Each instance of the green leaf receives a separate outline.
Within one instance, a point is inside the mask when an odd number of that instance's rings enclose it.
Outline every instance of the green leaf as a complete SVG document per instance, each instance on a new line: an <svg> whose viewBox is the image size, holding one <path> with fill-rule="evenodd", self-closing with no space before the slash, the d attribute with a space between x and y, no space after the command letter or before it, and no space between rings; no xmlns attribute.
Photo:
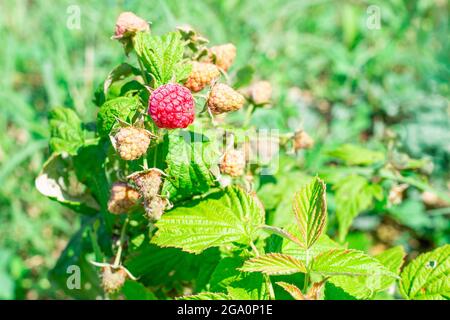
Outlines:
<svg viewBox="0 0 450 320"><path fill-rule="evenodd" d="M143 285L140 283L136 281L127 280L121 290L121 291L127 300L157 300L157 297L148 289Z"/></svg>
<svg viewBox="0 0 450 320"><path fill-rule="evenodd" d="M336 206L336 213L339 224L339 240L343 243L354 218L363 211L369 209L373 204L374 198L380 198L382 195L382 187L376 184L370 184L366 178L358 175L350 175L341 180L341 182L335 186L336 190L335 196Z"/></svg>
<svg viewBox="0 0 450 320"><path fill-rule="evenodd" d="M285 254L277 253L269 253L246 261L241 269L242 271L249 272L261 272L270 275L284 275L297 273L299 272L306 273L306 268L302 261L299 260L294 257Z"/></svg>
<svg viewBox="0 0 450 320"><path fill-rule="evenodd" d="M153 244L144 244L139 249L129 253L125 262L126 266L134 276L138 277L140 282L146 286L159 286L163 285L169 289L177 288L180 282L186 283L187 282L192 283L195 290L202 287L203 278L209 279L220 258L218 250L214 249L207 250L198 255L194 255L187 253L175 248L161 248Z"/></svg>
<svg viewBox="0 0 450 320"><path fill-rule="evenodd" d="M365 299L373 297L378 292L388 289L395 282L395 278L388 276L380 276L377 275L373 276L362 276L358 277L338 276L332 277L329 281L349 294L358 299ZM374 257L390 271L396 275L398 275L405 255L404 249L400 246L397 246L381 253Z"/></svg>
<svg viewBox="0 0 450 320"><path fill-rule="evenodd" d="M252 66L248 65L246 65L238 70L235 77L234 81L233 88L240 88L246 86L250 84L254 74L255 70Z"/></svg>
<svg viewBox="0 0 450 320"><path fill-rule="evenodd" d="M322 234L312 247L307 250L296 243L292 241L285 238L283 240L281 248L281 252L285 254L291 255L305 262L308 254L309 259L313 258L322 253L330 250L340 248L340 245L331 239L325 234ZM293 236L299 238L299 232L297 227L292 226L285 231Z"/></svg>
<svg viewBox="0 0 450 320"><path fill-rule="evenodd" d="M111 84L117 81L122 80L132 75L141 75L140 70L127 63L123 63L113 69L108 75L104 83L103 89L104 91L104 95L107 96L107 93Z"/></svg>
<svg viewBox="0 0 450 320"><path fill-rule="evenodd" d="M351 144L344 144L335 149L328 152L331 157L337 158L343 161L348 165L370 165L375 163L385 161L385 156L383 152L374 151L363 147Z"/></svg>
<svg viewBox="0 0 450 320"><path fill-rule="evenodd" d="M217 146L204 135L189 131L180 130L180 131L171 132L166 135L165 147L167 151L166 159L167 167L165 171L167 176L163 183L162 192L163 195L169 196L170 200L174 202L190 198L195 195L205 193L213 186L217 185L216 179L211 171L214 166L217 166L219 154L217 150Z"/></svg>
<svg viewBox="0 0 450 320"><path fill-rule="evenodd" d="M299 192L295 196L293 203L294 212L299 226L300 234L299 238L303 246L307 249L311 247L315 243L322 233L326 222L327 209L326 206L326 187L323 181L317 177L312 180L312 182L301 188Z"/></svg>
<svg viewBox="0 0 450 320"><path fill-rule="evenodd" d="M312 264L312 271L325 275L332 276L344 275L349 276L364 276L375 275L379 276L384 275L394 277L396 277L396 274L387 269L381 262L374 258L367 255L360 251L348 249L335 249L326 251L315 257Z"/></svg>
<svg viewBox="0 0 450 320"><path fill-rule="evenodd" d="M415 300L450 299L450 245L447 244L430 252L420 255L407 265L401 273L400 290L401 294L406 298Z"/></svg>
<svg viewBox="0 0 450 320"><path fill-rule="evenodd" d="M255 238L258 230L264 223L264 211L255 196L247 193L239 187L228 187L223 191L214 193L201 200L195 200L178 207L164 215L156 224L158 230L151 242L163 247L176 247L188 252L198 253L210 247L220 246L234 242L248 244Z"/></svg>
<svg viewBox="0 0 450 320"><path fill-rule="evenodd" d="M142 106L137 98L125 97L120 97L107 101L100 107L97 118L97 129L100 136L105 137L109 135L114 126L117 122L117 119L127 122L131 122L133 117L137 111Z"/></svg>
<svg viewBox="0 0 450 320"><path fill-rule="evenodd" d="M40 193L68 207L77 212L85 214L93 214L97 213L99 209L99 205L89 192L86 186L77 178L72 159L69 157L58 154L53 154L46 162L35 181L35 186Z"/></svg>
<svg viewBox="0 0 450 320"><path fill-rule="evenodd" d="M49 115L50 133L50 139L49 143L52 150L56 153L66 152L72 155L76 154L78 148L84 144L84 132L82 127L82 123L77 114L71 108L57 107L50 111Z"/></svg>
<svg viewBox="0 0 450 320"><path fill-rule="evenodd" d="M151 35L149 33L139 32L134 39L134 47L140 60L151 75L155 82L154 86L156 87L168 83L174 78L177 82L186 78L189 74L191 70L191 65L188 63L182 63L184 49L184 45L179 32L170 32L163 36Z"/></svg>
<svg viewBox="0 0 450 320"><path fill-rule="evenodd" d="M264 278L261 273L256 273L242 272L240 269L244 263L243 257L234 256L232 257L225 257L218 263L209 281L210 289L215 292L226 292L232 296L238 295L250 298L259 300L266 298L266 288Z"/></svg>
<svg viewBox="0 0 450 320"><path fill-rule="evenodd" d="M177 298L177 300L231 300L231 297L226 294L222 293L207 292L203 292L195 295L190 295Z"/></svg>

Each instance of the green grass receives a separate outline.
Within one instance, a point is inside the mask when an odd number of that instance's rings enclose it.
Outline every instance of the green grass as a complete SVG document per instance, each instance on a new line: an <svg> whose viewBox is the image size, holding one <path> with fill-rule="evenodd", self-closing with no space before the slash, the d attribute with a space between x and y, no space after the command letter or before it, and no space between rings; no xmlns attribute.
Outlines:
<svg viewBox="0 0 450 320"><path fill-rule="evenodd" d="M268 114L261 113L257 118L258 125L292 130L302 125L327 145L359 140L367 133L377 141L382 141L386 128L397 132L402 149L419 158L428 157L434 162L433 183L443 190L449 178L450 139L448 103L450 67L448 59L448 8L445 1L300 1L296 0L238 1L77 1L81 14L81 29L67 29L67 9L74 1L20 1L4 0L0 5L0 71L0 129L3 134L0 147L0 298L53 298L61 296L51 289L47 276L65 242L77 229L78 221L75 214L38 194L34 187L34 179L48 153L47 113L54 107L62 105L74 108L84 120L93 119L96 109L91 101L95 90L111 69L125 59L118 43L109 39L113 32L115 19L121 11L130 10L152 22L152 33L162 33L187 22L209 38L213 44L232 42L238 46L236 69L247 64L255 65L258 77L270 80L275 87L276 109ZM298 103L298 89L310 92L317 102L333 107L325 118ZM381 7L381 30L369 30L365 25L367 7L373 3ZM448 235L444 234L442 242L448 241Z"/></svg>

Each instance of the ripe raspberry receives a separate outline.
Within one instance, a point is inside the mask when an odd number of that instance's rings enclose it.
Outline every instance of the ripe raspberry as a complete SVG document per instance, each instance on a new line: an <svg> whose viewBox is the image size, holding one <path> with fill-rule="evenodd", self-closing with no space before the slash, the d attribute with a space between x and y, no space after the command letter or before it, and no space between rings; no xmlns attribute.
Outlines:
<svg viewBox="0 0 450 320"><path fill-rule="evenodd" d="M131 12L124 12L119 15L116 21L115 32L113 38L117 39L121 39L126 37L133 36L136 32L141 31L149 31L150 29L149 24L144 20Z"/></svg>
<svg viewBox="0 0 450 320"><path fill-rule="evenodd" d="M232 64L236 56L236 48L233 44L229 43L227 44L215 46L210 48L210 52L212 53L212 59L217 66L225 71L229 70L228 69Z"/></svg>
<svg viewBox="0 0 450 320"><path fill-rule="evenodd" d="M302 130L295 132L293 144L294 146L294 150L297 151L301 149L307 149L311 148L314 144L314 141L305 131Z"/></svg>
<svg viewBox="0 0 450 320"><path fill-rule="evenodd" d="M118 268L120 269L114 271L110 266L106 266L108 267L103 267L102 272L102 286L105 292L109 293L113 293L121 289L124 284L126 280L128 275L127 275L126 271L121 268Z"/></svg>
<svg viewBox="0 0 450 320"><path fill-rule="evenodd" d="M226 112L235 111L240 109L244 105L245 99L242 95L227 85L225 84L219 83L213 86L211 91L207 102L210 109L213 114L220 114Z"/></svg>
<svg viewBox="0 0 450 320"><path fill-rule="evenodd" d="M149 200L158 195L160 187L162 182L161 175L162 174L160 170L152 168L147 170L135 173L129 176L128 178L134 181L140 192L145 200Z"/></svg>
<svg viewBox="0 0 450 320"><path fill-rule="evenodd" d="M110 197L108 203L108 211L114 214L126 213L139 201L140 195L138 191L137 191L127 184L122 182L117 182L112 185Z"/></svg>
<svg viewBox="0 0 450 320"><path fill-rule="evenodd" d="M151 94L149 101L149 108L148 112L158 127L171 129L178 128L185 128L193 122L195 117L194 100L190 90L178 84L167 84L159 87Z"/></svg>
<svg viewBox="0 0 450 320"><path fill-rule="evenodd" d="M214 64L194 61L192 63L192 71L185 84L187 88L194 92L200 91L212 82L212 81L220 76L220 72Z"/></svg>
<svg viewBox="0 0 450 320"><path fill-rule="evenodd" d="M245 154L242 150L234 149L230 149L226 151L222 157L220 165L220 171L225 174L235 177L243 175L246 163L245 158Z"/></svg>
<svg viewBox="0 0 450 320"><path fill-rule="evenodd" d="M248 89L248 94L253 103L257 105L268 103L270 101L272 93L272 87L269 81L258 81L251 85Z"/></svg>
<svg viewBox="0 0 450 320"><path fill-rule="evenodd" d="M122 127L114 137L116 150L117 150L121 158L125 160L134 160L140 158L144 154L145 154L150 143L150 134L146 129L131 127Z"/></svg>

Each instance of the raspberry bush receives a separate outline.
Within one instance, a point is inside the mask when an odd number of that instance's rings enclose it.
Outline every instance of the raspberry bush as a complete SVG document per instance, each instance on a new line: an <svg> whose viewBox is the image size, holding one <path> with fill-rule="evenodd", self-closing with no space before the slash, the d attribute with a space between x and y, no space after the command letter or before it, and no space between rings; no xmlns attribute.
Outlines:
<svg viewBox="0 0 450 320"><path fill-rule="evenodd" d="M36 181L38 191L81 214L82 226L69 243L51 274L53 280L70 295L81 298L180 299L373 299L390 297L412 299L449 299L450 245L444 245L420 256L404 265L405 249L398 245L370 253L347 246L352 242L348 235L356 216L377 206L388 206L402 201L402 194L408 186L439 194L424 182L423 163L402 156L392 148L387 153L356 145L343 145L328 151L325 169L300 162L302 154L315 147L314 133L307 133L300 127L290 132L270 131L254 122L254 115L275 107L270 81L253 79L254 69L249 66L234 70L233 63L240 51L231 43L211 47L207 39L188 27L181 27L164 35L154 35L145 20L127 11L118 17L113 37L123 46L127 61L114 68L97 91L93 101L98 107L97 120L86 124L69 108L56 108L50 116L50 147L53 152ZM82 290L74 292L67 289L67 267L78 265L82 271Z"/></svg>

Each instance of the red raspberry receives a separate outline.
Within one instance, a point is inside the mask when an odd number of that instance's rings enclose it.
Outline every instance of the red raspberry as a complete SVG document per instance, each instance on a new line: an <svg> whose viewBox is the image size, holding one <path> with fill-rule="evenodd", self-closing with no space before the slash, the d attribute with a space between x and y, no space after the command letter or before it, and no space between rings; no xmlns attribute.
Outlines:
<svg viewBox="0 0 450 320"><path fill-rule="evenodd" d="M194 100L190 90L178 84L167 84L159 87L151 94L149 101L149 108L148 112L157 126L161 128L166 128L170 129L179 128L185 128L193 122L195 117Z"/></svg>

